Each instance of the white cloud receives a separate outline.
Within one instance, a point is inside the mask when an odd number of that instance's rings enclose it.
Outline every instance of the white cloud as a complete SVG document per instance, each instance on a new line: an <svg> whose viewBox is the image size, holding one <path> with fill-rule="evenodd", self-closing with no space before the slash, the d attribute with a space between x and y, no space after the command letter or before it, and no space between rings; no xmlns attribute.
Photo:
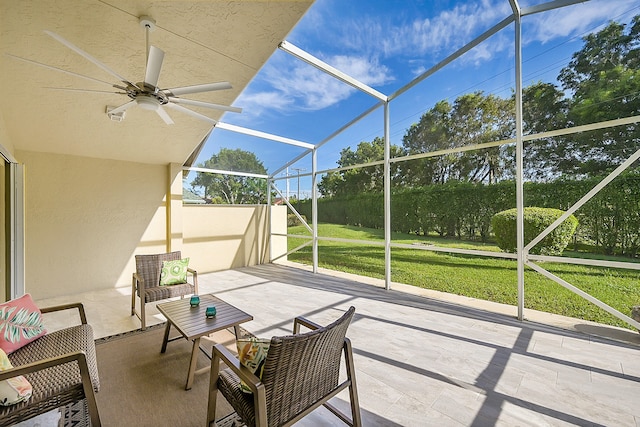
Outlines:
<svg viewBox="0 0 640 427"><path fill-rule="evenodd" d="M637 0L609 0L607 1L592 1L527 17L523 27L526 31L525 43L536 41L544 43L560 37L567 37L580 36L586 32L594 30L594 26L604 20L618 20L634 6L637 6Z"/></svg>
<svg viewBox="0 0 640 427"><path fill-rule="evenodd" d="M270 91L265 91L254 93L243 93L239 98L238 105L241 105L244 111L251 111L252 114L259 115L263 114L267 109L285 110L291 107L292 101L281 96L279 92L274 90Z"/></svg>
<svg viewBox="0 0 640 427"><path fill-rule="evenodd" d="M266 109L277 110L281 111L294 109L311 111L325 108L345 100L356 90L352 87L305 63L295 60L288 60L269 63L262 72L262 79L269 89L244 93L238 101L238 105L242 105L248 111L262 112ZM389 70L375 61L362 57L356 57L344 55L337 55L324 60L330 65L363 83L372 86L382 85L390 81Z"/></svg>
<svg viewBox="0 0 640 427"><path fill-rule="evenodd" d="M413 20L404 25L381 29L379 36L384 56L405 55L423 55L442 56L442 52L449 54L461 47L509 15L511 11L507 1L503 0L497 1L482 0L481 2L459 4L452 9L443 11L433 17ZM353 25L357 26L359 21L354 21ZM372 37L367 41L371 43Z"/></svg>
<svg viewBox="0 0 640 427"><path fill-rule="evenodd" d="M355 18L345 23L340 22L341 31L333 31L334 37L341 42L333 44L355 51L367 52L369 56L379 56L383 58L402 56L441 58L452 53L510 15L512 11L507 0L482 0L470 2L460 3L451 9L442 11L433 17L409 19L403 24L393 24L388 17L376 18L369 16ZM594 0L524 17L523 22L525 42L539 41L544 43L561 37L569 37L579 35L593 29L596 24L606 20L620 19L626 13L630 19L629 11L637 4L637 0ZM486 41L475 53L469 53L467 57L488 61L513 45L495 36Z"/></svg>

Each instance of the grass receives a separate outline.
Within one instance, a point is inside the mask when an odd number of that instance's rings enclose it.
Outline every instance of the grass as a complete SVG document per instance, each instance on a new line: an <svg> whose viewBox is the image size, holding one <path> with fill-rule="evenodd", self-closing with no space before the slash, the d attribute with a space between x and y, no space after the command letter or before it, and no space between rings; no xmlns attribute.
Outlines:
<svg viewBox="0 0 640 427"><path fill-rule="evenodd" d="M408 249L392 248L391 253L392 281L465 296L512 305L517 305L517 268L514 260ZM537 263L547 270L626 315L630 315L631 307L640 304L640 271L555 263ZM546 312L633 329L631 326L533 270L527 268L525 272L525 307ZM384 279L384 248L380 246L320 241L319 246L319 263L320 267L376 278ZM393 243L411 243L436 244L440 246L500 252L499 248L493 244L393 233L392 238ZM384 231L378 230L330 224L319 224L318 236L384 242ZM298 252L288 255L290 260L311 265L311 247L307 246ZM288 242L290 251L306 240L289 237ZM290 234L309 235L302 226L288 228ZM568 256L588 258L588 254L573 252ZM607 256L607 260L628 261L630 259Z"/></svg>

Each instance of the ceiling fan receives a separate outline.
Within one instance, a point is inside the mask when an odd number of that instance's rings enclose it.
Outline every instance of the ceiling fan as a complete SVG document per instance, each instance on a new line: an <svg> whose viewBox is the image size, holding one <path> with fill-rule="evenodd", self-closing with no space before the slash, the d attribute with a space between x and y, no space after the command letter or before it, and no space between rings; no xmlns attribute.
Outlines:
<svg viewBox="0 0 640 427"><path fill-rule="evenodd" d="M145 75L142 82L134 83L122 76L100 61L54 32L45 31L45 33L105 71L118 79L120 83L114 84L31 60L12 55L12 57L31 63L78 77L109 85L119 91L103 91L83 89L51 88L52 89L86 92L102 92L126 95L131 100L115 108L107 108L107 115L123 117L123 113L131 107L138 106L146 110L155 111L166 124L175 123L163 107L168 107L200 119L216 124L216 120L199 113L183 106L187 105L240 113L241 108L182 98L180 96L190 94L208 92L233 88L228 82L221 82L163 89L158 86L158 81L164 57L164 51L154 46L149 46L149 32L155 29L155 21L147 16L140 16L139 21L141 26L145 29L146 37L147 55Z"/></svg>

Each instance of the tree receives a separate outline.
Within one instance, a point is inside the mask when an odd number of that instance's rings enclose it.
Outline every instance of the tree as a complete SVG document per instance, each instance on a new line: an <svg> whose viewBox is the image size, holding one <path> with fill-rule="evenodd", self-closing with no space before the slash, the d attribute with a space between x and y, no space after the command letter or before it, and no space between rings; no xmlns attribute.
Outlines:
<svg viewBox="0 0 640 427"><path fill-rule="evenodd" d="M513 117L514 105L511 99L506 100L492 95L485 95L480 92L459 96L452 105L445 100L439 102L430 110L422 116L419 123L412 125L403 138L403 146L408 154L435 152L501 140L510 137L513 133L514 124ZM414 185L426 185L434 183L442 183L452 180L493 183L503 177L507 163L505 156L506 150L499 147L462 152L454 152L409 162L403 166L403 171L409 182Z"/></svg>
<svg viewBox="0 0 640 427"><path fill-rule="evenodd" d="M355 168L337 172L330 172L321 179L318 185L319 192L326 197L341 195L356 194L363 192L383 191L384 168L381 164L360 168ZM354 152L350 146L341 150L340 158L337 162L338 167L343 167L359 165L377 161L384 160L384 142L382 138L377 137L371 142L360 142ZM390 151L392 158L400 154L400 147L391 144ZM397 176L397 168L392 166L392 178Z"/></svg>
<svg viewBox="0 0 640 427"><path fill-rule="evenodd" d="M434 107L422 116L419 123L412 124L403 138L403 146L407 154L416 154L449 149L453 147L451 133L451 123L452 107L447 100L437 102ZM449 154L404 162L401 166L406 184L413 186L423 186L428 184L445 182L451 175L457 156Z"/></svg>
<svg viewBox="0 0 640 427"><path fill-rule="evenodd" d="M569 102L555 84L538 82L523 89L523 134L534 134L567 127L568 123L568 108ZM545 181L557 177L560 173L556 166L560 161L559 156L563 156L563 151L558 148L563 146L564 138L560 137L548 137L525 142L524 147L524 177L532 180Z"/></svg>
<svg viewBox="0 0 640 427"><path fill-rule="evenodd" d="M192 187L200 186L204 188L205 196L214 203L225 204L251 204L266 203L267 187L264 179L240 176L208 173L199 173L192 183ZM198 167L218 170L266 174L267 172L262 162L258 160L254 153L238 149L232 149L222 148L219 153L214 155Z"/></svg>
<svg viewBox="0 0 640 427"><path fill-rule="evenodd" d="M511 99L503 99L494 95L484 95L481 91L476 93L463 95L456 99L451 120L453 127L453 136L456 146L467 146L503 140L511 137L514 133L514 105ZM470 151L460 154L456 169L457 179L461 181L493 183L502 178L506 164L504 156L505 149L500 147L494 147Z"/></svg>
<svg viewBox="0 0 640 427"><path fill-rule="evenodd" d="M634 17L628 28L623 24L612 22L599 32L590 34L583 38L584 46L572 56L570 63L562 69L559 78L563 85L564 89L572 93L568 118L575 126L637 115L640 111L640 15ZM557 151L565 154L559 156L559 167L564 173L579 176L592 176L602 174L610 171L640 148L640 130L636 124L581 133L567 139Z"/></svg>

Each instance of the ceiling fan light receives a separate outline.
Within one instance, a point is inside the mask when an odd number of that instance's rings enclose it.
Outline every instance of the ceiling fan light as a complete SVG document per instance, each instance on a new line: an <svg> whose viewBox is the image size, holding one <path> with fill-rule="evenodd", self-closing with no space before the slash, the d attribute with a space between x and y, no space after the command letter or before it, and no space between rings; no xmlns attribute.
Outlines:
<svg viewBox="0 0 640 427"><path fill-rule="evenodd" d="M155 111L159 108L159 103L155 98L147 96L137 96L136 101L137 105L146 110Z"/></svg>

